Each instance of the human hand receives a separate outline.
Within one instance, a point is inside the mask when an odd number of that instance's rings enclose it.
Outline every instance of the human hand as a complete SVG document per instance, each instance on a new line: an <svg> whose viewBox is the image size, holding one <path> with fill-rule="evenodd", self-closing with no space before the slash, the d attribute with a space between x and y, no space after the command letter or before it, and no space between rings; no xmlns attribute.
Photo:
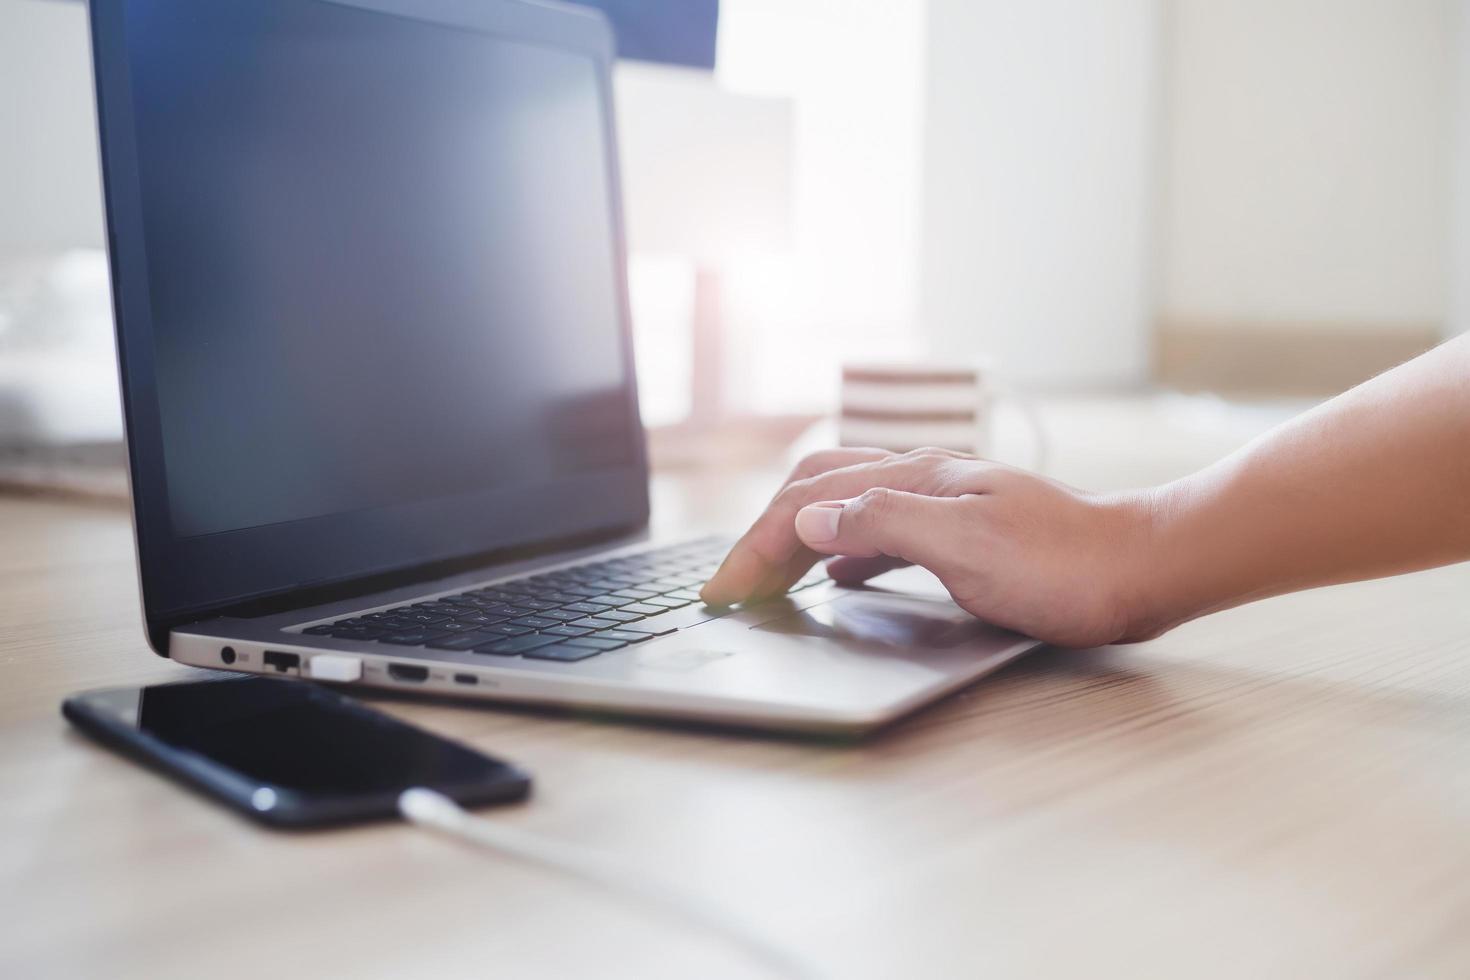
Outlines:
<svg viewBox="0 0 1470 980"><path fill-rule="evenodd" d="M836 581L853 585L905 563L917 564L935 573L961 607L985 620L1057 645L1079 647L1143 638L1154 632L1144 611L1154 501L1152 493L1098 494L1084 492L1015 468L945 450L925 449L899 455L870 449L840 449L817 453L802 461L762 515L735 546L701 593L706 602L722 606L780 595L824 556L836 556L827 569Z"/></svg>

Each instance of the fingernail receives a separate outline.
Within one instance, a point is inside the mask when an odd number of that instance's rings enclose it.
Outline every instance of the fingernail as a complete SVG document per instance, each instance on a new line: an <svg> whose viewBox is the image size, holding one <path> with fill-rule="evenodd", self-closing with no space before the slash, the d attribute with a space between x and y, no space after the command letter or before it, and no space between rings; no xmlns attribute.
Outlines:
<svg viewBox="0 0 1470 980"><path fill-rule="evenodd" d="M836 539L842 511L842 505L839 501L809 505L801 509L795 517L795 528L800 538L809 543L825 543Z"/></svg>

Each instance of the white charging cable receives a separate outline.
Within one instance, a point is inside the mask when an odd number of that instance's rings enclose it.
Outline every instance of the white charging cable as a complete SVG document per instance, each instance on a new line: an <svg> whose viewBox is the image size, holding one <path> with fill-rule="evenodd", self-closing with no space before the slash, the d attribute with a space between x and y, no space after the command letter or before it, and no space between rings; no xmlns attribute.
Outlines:
<svg viewBox="0 0 1470 980"><path fill-rule="evenodd" d="M450 798L430 789L412 788L399 795L397 806L402 816L410 822L480 848L553 869L598 885L611 892L628 895L736 946L773 975L794 980L815 980L820 975L794 954L738 923L730 914L705 900L644 876L600 854L574 845L550 841L471 815Z"/></svg>

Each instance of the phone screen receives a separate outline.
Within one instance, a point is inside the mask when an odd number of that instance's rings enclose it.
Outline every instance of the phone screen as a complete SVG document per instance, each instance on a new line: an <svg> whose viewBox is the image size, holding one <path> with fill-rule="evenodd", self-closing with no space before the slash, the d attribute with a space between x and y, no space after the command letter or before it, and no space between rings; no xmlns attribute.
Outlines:
<svg viewBox="0 0 1470 980"><path fill-rule="evenodd" d="M64 714L90 733L185 780L268 822L288 824L322 823L393 814L398 794L411 787L432 788L468 805L524 797L530 778L513 766L394 719L334 691L302 682L261 678L230 678L90 693L66 701Z"/></svg>

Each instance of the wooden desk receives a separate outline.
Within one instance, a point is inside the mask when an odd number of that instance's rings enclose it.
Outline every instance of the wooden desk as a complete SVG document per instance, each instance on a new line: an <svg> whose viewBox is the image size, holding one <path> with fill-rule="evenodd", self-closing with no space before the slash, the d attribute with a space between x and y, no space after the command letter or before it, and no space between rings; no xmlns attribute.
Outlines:
<svg viewBox="0 0 1470 980"><path fill-rule="evenodd" d="M604 850L721 900L768 934L804 952L832 977L1197 976L1470 977L1470 566L1284 598L1197 622L1153 643L1094 652L1042 652L866 743L796 741L423 701L375 699L388 710L526 764L538 777L535 801L494 818ZM296 835L263 831L68 732L56 705L70 690L189 676L143 648L128 531L122 511L38 501L0 500L0 977L259 977L264 976L759 977L722 947L574 883L395 825ZM1159 478L1211 456L1242 433L1200 435L1137 405L1114 412L1052 410L1063 476L1093 485ZM712 475L661 480L658 512L679 524L735 523L770 489L767 474L734 481Z"/></svg>

